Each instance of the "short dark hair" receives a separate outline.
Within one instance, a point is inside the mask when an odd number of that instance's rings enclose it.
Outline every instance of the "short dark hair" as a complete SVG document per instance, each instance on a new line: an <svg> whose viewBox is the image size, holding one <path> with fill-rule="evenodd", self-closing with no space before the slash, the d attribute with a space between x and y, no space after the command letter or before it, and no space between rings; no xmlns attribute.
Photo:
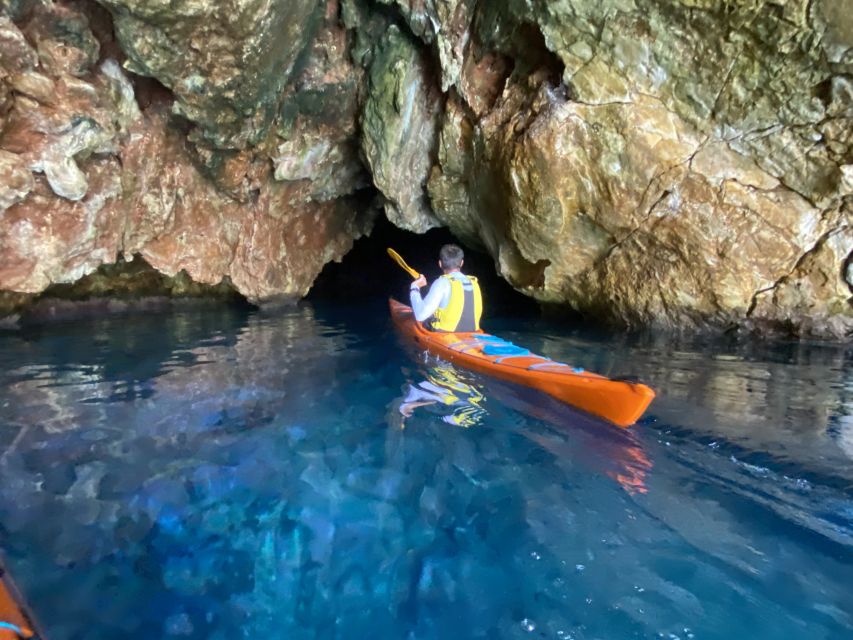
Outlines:
<svg viewBox="0 0 853 640"><path fill-rule="evenodd" d="M464 257L464 252L460 247L454 244L446 244L440 248L439 258L444 269L456 269L461 267Z"/></svg>

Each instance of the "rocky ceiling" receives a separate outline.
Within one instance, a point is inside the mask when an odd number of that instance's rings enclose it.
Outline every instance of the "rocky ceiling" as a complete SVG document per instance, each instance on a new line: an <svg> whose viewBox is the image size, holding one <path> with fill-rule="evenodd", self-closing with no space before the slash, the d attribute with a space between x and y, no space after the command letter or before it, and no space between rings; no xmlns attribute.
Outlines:
<svg viewBox="0 0 853 640"><path fill-rule="evenodd" d="M491 253L499 273L517 289L540 301L568 306L588 316L628 327L781 329L799 336L849 338L853 329L853 15L842 0L763 1L685 0L115 0L73 2L4 2L0 36L0 289L16 305L57 283L73 283L101 266L137 255L168 278L184 274L200 285L227 282L256 304L305 295L325 263L342 257L380 214L411 232L447 225L457 238Z"/></svg>

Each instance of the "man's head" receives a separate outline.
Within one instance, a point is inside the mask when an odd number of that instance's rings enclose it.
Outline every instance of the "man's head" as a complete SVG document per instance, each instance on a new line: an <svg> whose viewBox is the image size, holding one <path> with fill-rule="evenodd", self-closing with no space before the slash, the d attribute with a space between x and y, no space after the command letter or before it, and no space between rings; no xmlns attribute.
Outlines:
<svg viewBox="0 0 853 640"><path fill-rule="evenodd" d="M460 269L463 264L464 254L462 249L458 246L454 244L446 244L440 249L439 258L439 265L442 270L446 272Z"/></svg>

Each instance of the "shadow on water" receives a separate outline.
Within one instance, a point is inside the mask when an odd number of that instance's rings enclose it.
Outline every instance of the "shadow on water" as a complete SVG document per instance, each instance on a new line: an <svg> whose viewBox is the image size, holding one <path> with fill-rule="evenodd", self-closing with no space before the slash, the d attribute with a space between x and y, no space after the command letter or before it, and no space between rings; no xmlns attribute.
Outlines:
<svg viewBox="0 0 853 640"><path fill-rule="evenodd" d="M117 318L0 336L0 542L12 571L52 640L79 638L480 638L779 637L846 637L853 629L853 601L848 578L853 570L853 496L851 490L851 376L849 348L678 344L566 331L544 321L491 316L489 330L553 358L611 375L638 374L660 391L647 419L630 431L617 430L540 395L434 362L414 360L397 345L382 297L352 303L309 302L277 314L189 312L142 318ZM405 421L397 420L409 390L424 381L449 384L449 399L415 407ZM470 404L464 419L443 419Z"/></svg>

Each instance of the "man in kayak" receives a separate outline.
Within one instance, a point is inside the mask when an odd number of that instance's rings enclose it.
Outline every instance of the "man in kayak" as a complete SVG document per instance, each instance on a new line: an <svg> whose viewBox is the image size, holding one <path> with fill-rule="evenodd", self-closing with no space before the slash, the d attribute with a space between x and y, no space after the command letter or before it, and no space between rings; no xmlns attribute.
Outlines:
<svg viewBox="0 0 853 640"><path fill-rule="evenodd" d="M461 271L464 260L464 254L461 248L453 244L447 244L442 247L439 254L439 266L444 274L433 282L426 297L422 298L420 289L428 284L423 274L410 286L410 299L415 318L433 331L457 332L469 332L479 330L479 324L482 311L482 299L479 285L476 278L464 275Z"/></svg>

